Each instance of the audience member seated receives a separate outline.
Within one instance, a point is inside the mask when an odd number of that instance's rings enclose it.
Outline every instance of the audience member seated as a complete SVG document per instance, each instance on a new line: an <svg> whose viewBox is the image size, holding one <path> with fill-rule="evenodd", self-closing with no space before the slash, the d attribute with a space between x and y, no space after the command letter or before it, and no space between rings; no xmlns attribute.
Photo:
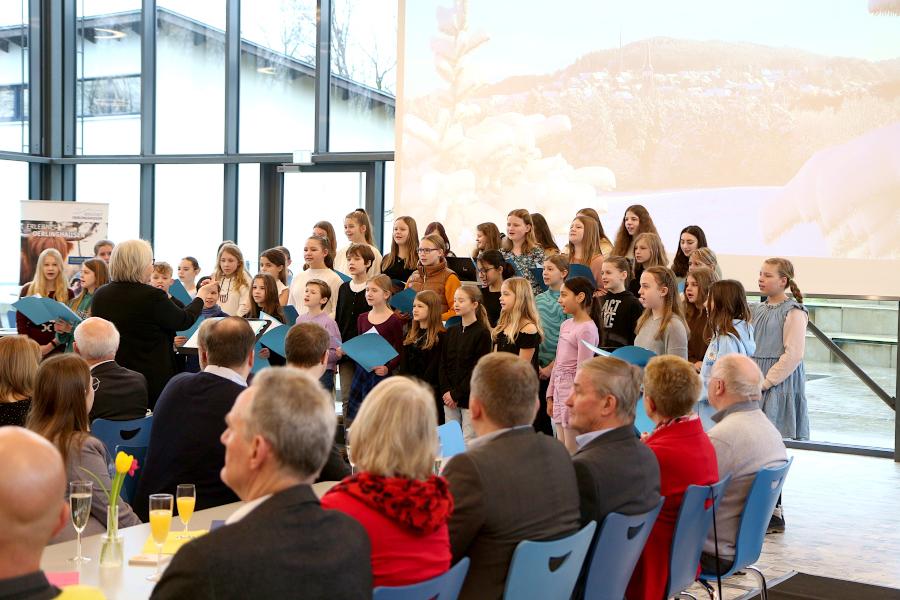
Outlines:
<svg viewBox="0 0 900 600"><path fill-rule="evenodd" d="M145 417L148 405L147 386L145 377L140 373L124 368L116 363L115 358L120 339L119 333L113 324L99 317L90 317L79 324L74 333L75 342L74 349L89 365L93 378L97 380L93 407L90 412L89 419L129 420Z"/></svg>
<svg viewBox="0 0 900 600"><path fill-rule="evenodd" d="M175 493L179 483L193 483L196 488L196 509L200 510L237 501L237 495L219 478L225 459L225 449L219 441L226 427L225 418L240 393L244 391L253 364L255 336L249 324L243 318L229 317L218 321L205 321L200 325L199 343L200 373L183 373L170 380L160 397L154 412L146 465L137 487L134 502L135 511L145 519L148 514L148 496L157 493Z"/></svg>
<svg viewBox="0 0 900 600"><path fill-rule="evenodd" d="M0 479L0 598L30 599L69 598L71 590L63 591L50 584L40 566L41 556L46 543L69 524L65 468L59 452L41 436L18 427L5 427L0 430L0 454L3 458L3 475ZM102 597L98 590L92 588L95 597Z"/></svg>
<svg viewBox="0 0 900 600"><path fill-rule="evenodd" d="M285 349L287 364L308 374L322 383L322 376L327 368L331 338L329 334L323 327L316 323L307 322L292 326L285 339ZM325 465L320 474L318 480L323 481L339 481L351 474L350 467L343 457L337 444L334 443Z"/></svg>
<svg viewBox="0 0 900 600"><path fill-rule="evenodd" d="M498 598L502 596L512 555L517 544L524 540L551 540L574 533L579 527L579 501L575 472L568 452L562 444L548 436L535 432L532 426L539 404L537 375L531 364L512 354L500 352L486 355L480 359L472 374L469 407L473 427L478 437L471 442L467 452L453 456L442 473L449 483L455 506L450 521L450 539L454 563L466 556L470 557L471 564L460 598Z"/></svg>
<svg viewBox="0 0 900 600"><path fill-rule="evenodd" d="M693 410L700 396L702 383L692 364L680 357L668 355L653 358L646 367L643 382L646 413L656 425L654 431L645 438L645 442L655 455L659 463L661 480L660 493L666 499L629 583L626 597L630 600L662 598L667 584L670 550L675 524L684 493L689 485L708 485L719 481L715 451L703 429L699 417Z"/></svg>
<svg viewBox="0 0 900 600"><path fill-rule="evenodd" d="M570 425L576 431L578 448L573 458L581 503L582 526L594 519L600 527L608 513L615 512L628 515L642 514L652 509L659 503L660 474L658 462L652 451L636 437L634 428L635 408L639 398L642 374L639 368L614 357L596 357L581 364L576 374L572 396L567 402L570 408Z"/></svg>
<svg viewBox="0 0 900 600"><path fill-rule="evenodd" d="M716 453L720 480L730 473L732 478L726 489L717 512L718 555L722 574L731 568L735 554L735 542L744 505L757 472L765 468L780 466L787 460L786 450L780 433L762 411L759 404L764 377L754 360L740 354L731 354L718 359L713 367L708 387L708 397L711 405L718 411L712 418L717 424L707 432ZM711 530L700 562L705 572L716 572L716 552L714 535Z"/></svg>
<svg viewBox="0 0 900 600"><path fill-rule="evenodd" d="M23 335L15 335L0 338L0 426L7 425L25 426L27 416L31 406L31 399L36 376L42 357L40 346L35 340Z"/></svg>
<svg viewBox="0 0 900 600"><path fill-rule="evenodd" d="M367 530L372 548L372 572L375 586L402 586L420 582L437 576L449 570L451 557L447 522L454 505L446 480L433 474L435 455L438 444L434 398L430 388L409 378L396 376L379 383L367 396L353 424L351 432L352 455L358 473L341 482L322 498L322 507L343 511L358 520Z"/></svg>
<svg viewBox="0 0 900 600"><path fill-rule="evenodd" d="M92 303L92 315L110 320L116 327L121 337L116 359L121 366L142 373L147 381L149 406L153 410L158 397L168 381L176 374L173 350L174 332L189 329L200 315L206 290L201 287L196 298L183 309L176 306L163 291L148 285L153 266L152 247L144 240L129 240L117 245L112 252L109 268L110 282L97 290Z"/></svg>
<svg viewBox="0 0 900 600"><path fill-rule="evenodd" d="M87 363L80 357L74 354L65 354L52 357L44 361L38 370L34 392L32 408L27 422L28 428L44 437L57 447L65 463L68 482L90 480L94 482L90 517L82 535L87 536L105 532L107 523L108 499L102 488L110 489L111 483L108 467L110 461L106 447L100 440L90 435L88 417L93 401L92 377ZM118 521L120 528L139 524L140 520L126 503L119 498L118 503ZM73 539L77 536L73 527L66 527L54 536L52 543Z"/></svg>
<svg viewBox="0 0 900 600"><path fill-rule="evenodd" d="M369 543L365 529L354 519L338 511L323 511L310 485L324 464L335 434L336 422L333 400L312 377L290 367L264 369L255 377L253 385L240 395L226 418L228 427L222 438L227 453L221 479L246 503L231 516L225 525L181 547L152 593L151 599L201 599L292 598L338 598L350 600L372 598L372 580Z"/></svg>

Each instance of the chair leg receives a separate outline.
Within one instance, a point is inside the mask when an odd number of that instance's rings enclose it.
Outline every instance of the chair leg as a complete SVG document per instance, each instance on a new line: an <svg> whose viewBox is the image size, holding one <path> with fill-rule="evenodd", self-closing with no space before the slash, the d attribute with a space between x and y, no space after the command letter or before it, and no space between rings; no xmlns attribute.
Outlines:
<svg viewBox="0 0 900 600"><path fill-rule="evenodd" d="M685 597L690 598L693 600L700 600L694 596L694 595L686 591L681 592L675 596L676 598Z"/></svg>
<svg viewBox="0 0 900 600"><path fill-rule="evenodd" d="M704 580L699 580L699 581L710 596L710 600L716 600L716 592L714 587L708 582Z"/></svg>
<svg viewBox="0 0 900 600"><path fill-rule="evenodd" d="M765 577L762 572L758 569L749 565L746 570L754 573L760 583L760 592L761 600L767 600L767 585Z"/></svg>

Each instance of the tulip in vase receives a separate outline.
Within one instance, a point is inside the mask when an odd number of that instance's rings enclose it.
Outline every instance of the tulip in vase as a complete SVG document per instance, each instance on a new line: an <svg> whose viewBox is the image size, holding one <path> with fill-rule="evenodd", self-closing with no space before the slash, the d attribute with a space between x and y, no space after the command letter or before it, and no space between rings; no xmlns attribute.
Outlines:
<svg viewBox="0 0 900 600"><path fill-rule="evenodd" d="M107 530L104 536L101 549L100 562L100 567L120 567L123 562L123 541L118 529L118 500L126 475L133 477L135 472L139 467L138 461L134 457L119 450L115 462L115 473L108 491L101 480L93 473L84 469L100 486L108 497Z"/></svg>

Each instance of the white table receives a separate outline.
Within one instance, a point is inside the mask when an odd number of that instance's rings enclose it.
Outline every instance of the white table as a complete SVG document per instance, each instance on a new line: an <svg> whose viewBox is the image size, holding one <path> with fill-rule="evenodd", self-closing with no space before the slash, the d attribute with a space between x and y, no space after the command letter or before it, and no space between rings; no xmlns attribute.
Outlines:
<svg viewBox="0 0 900 600"><path fill-rule="evenodd" d="M108 600L139 600L149 598L155 583L145 579L154 572L155 566L128 566L128 560L140 553L151 534L149 523L119 529L123 539L123 566L115 568L99 568L99 558L103 534L82 538L83 554L92 561L78 565L68 560L76 555L76 540L45 547L40 568L46 572L64 572L79 571L79 583L100 588ZM190 530L208 530L212 520L226 520L244 502L237 502L196 512L190 522ZM320 497L337 482L320 482L313 485L314 492ZM172 522L172 530L176 531L183 526L176 516ZM163 569L169 560L163 555Z"/></svg>
<svg viewBox="0 0 900 600"><path fill-rule="evenodd" d="M100 550L102 543L102 534L82 538L83 554L91 559L91 562L77 564L69 561L76 553L76 541L73 540L46 547L42 556L41 567L44 572L79 571L80 583L100 588L108 600L148 599L156 582L147 581L146 577L154 572L155 566L128 566L129 559L140 554L150 534L150 524L146 523L119 530L123 538L123 566L115 568L100 568L99 563ZM211 521L227 519L243 502L237 502L196 512L190 522L190 530L208 530ZM176 531L183 526L176 516L172 522L172 530ZM163 566L168 562L164 555Z"/></svg>

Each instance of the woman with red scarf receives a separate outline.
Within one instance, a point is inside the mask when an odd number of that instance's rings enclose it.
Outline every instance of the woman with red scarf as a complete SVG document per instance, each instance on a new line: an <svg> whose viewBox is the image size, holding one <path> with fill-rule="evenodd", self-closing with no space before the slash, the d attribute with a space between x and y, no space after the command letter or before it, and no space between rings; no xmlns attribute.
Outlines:
<svg viewBox="0 0 900 600"><path fill-rule="evenodd" d="M659 463L661 480L660 495L665 497L665 501L629 583L626 595L627 600L662 600L665 594L669 573L670 549L677 517L685 491L689 485L708 485L718 481L718 467L714 448L702 427L701 421L693 409L700 396L702 385L700 378L691 364L680 357L668 355L653 358L646 367L644 377L644 401L647 414L656 424L655 430L645 437L645 443L655 454Z"/></svg>
<svg viewBox="0 0 900 600"><path fill-rule="evenodd" d="M341 481L320 500L324 508L342 511L358 520L365 527L370 539L374 586L402 586L428 580L449 570L451 560L448 521L453 508L453 502L446 479L432 474L438 445L433 392L424 385L406 377L394 376L381 382L370 392L355 419L350 434L349 455L357 473Z"/></svg>

